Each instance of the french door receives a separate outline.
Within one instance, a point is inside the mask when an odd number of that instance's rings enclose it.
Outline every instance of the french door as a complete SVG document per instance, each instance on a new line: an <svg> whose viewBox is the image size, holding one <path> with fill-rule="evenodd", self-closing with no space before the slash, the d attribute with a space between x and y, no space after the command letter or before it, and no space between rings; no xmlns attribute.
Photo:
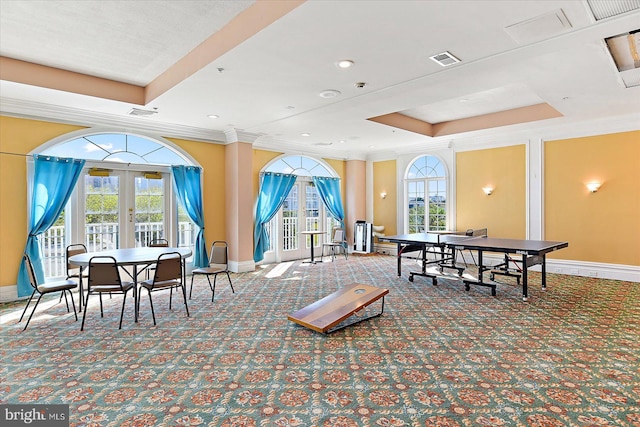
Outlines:
<svg viewBox="0 0 640 427"><path fill-rule="evenodd" d="M308 258L311 254L311 246L313 242L315 255L319 257L321 252L322 244L330 233L336 221L326 215L326 211L314 184L308 177L298 177L296 183L292 188L281 208L267 226L268 233L270 237L270 248L265 254L264 263L280 262ZM320 230L325 231L324 235L312 236L301 234L301 231Z"/></svg>
<svg viewBox="0 0 640 427"><path fill-rule="evenodd" d="M169 222L175 213L171 205L169 174L124 170L117 170L106 172L89 170L79 181L76 202L75 219L71 225L74 242L83 242L90 252L133 247L147 246L151 240L162 238L171 241Z"/></svg>

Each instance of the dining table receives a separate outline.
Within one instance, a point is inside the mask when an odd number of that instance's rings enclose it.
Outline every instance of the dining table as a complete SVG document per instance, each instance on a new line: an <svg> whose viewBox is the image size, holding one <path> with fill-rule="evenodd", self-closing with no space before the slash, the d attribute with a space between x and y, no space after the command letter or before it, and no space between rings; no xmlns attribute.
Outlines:
<svg viewBox="0 0 640 427"><path fill-rule="evenodd" d="M114 258L118 267L132 267L132 272L125 268L121 269L126 272L134 282L135 322L138 322L138 275L143 272L150 266L156 263L160 254L176 252L180 254L182 262L182 276L183 282L186 275L186 265L184 260L189 257L192 253L191 249L182 247L137 247L133 248L124 248L101 251L81 253L69 257L69 263L80 267L79 291L80 297L79 299L80 311L82 307L84 296L82 273L84 268L88 268L90 260L94 257L99 256L110 256Z"/></svg>

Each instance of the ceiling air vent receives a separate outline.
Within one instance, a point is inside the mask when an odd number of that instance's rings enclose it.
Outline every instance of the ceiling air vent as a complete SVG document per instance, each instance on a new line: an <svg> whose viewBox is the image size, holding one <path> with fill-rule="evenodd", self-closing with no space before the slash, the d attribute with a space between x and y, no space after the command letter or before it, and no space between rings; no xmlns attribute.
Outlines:
<svg viewBox="0 0 640 427"><path fill-rule="evenodd" d="M147 110L135 108L132 108L128 113L129 115L136 116L151 116L159 112L156 110Z"/></svg>
<svg viewBox="0 0 640 427"><path fill-rule="evenodd" d="M430 57L430 59L442 66L445 67L460 62L460 60L447 51L438 54Z"/></svg>
<svg viewBox="0 0 640 427"><path fill-rule="evenodd" d="M633 10L640 9L640 0L586 0L596 20L600 20L619 15Z"/></svg>
<svg viewBox="0 0 640 427"><path fill-rule="evenodd" d="M563 33L569 31L572 27L562 9L557 10L505 27L505 31L518 43L522 45L548 39Z"/></svg>

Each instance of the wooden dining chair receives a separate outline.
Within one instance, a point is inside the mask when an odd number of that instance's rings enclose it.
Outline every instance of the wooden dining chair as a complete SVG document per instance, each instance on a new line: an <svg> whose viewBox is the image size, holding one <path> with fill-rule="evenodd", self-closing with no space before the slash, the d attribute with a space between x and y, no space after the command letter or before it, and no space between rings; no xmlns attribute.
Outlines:
<svg viewBox="0 0 640 427"><path fill-rule="evenodd" d="M140 288L145 288L148 292L149 299L154 325L156 325L155 315L152 300L152 292L169 289L169 309L171 309L173 289L181 288L187 316L189 318L189 312L187 304L186 289L183 278L182 261L180 253L176 252L168 252L160 255L157 260L155 266L155 271L153 279L147 280L140 282ZM140 295L138 299L138 305L140 302Z"/></svg>
<svg viewBox="0 0 640 427"><path fill-rule="evenodd" d="M102 297L102 293L115 294L123 294L123 299L119 327L121 329L127 294L130 290L134 288L134 283L128 281L122 282L116 260L113 256L93 256L89 261L88 271L88 292L82 320L81 331L83 330L87 311L89 304L89 297L95 294L99 295L101 316L104 317Z"/></svg>
<svg viewBox="0 0 640 427"><path fill-rule="evenodd" d="M77 322L77 315L73 296L71 291L77 287L77 283L71 280L51 281L46 281L43 283L38 283L29 254L24 253L23 257L27 271L29 282L33 289L32 293L18 322L19 324L21 322L31 301L36 293L40 294L23 330L26 330L33 315L43 295L57 292L61 292L64 296L68 312L70 312L67 297L67 291L71 299L75 318Z"/></svg>
<svg viewBox="0 0 640 427"><path fill-rule="evenodd" d="M233 294L235 293L229 273L228 266L228 245L226 241L215 241L212 243L209 260L209 265L206 267L194 269L192 273L189 297L191 299L194 277L197 275L206 275L212 294L212 302L214 301L216 280L218 274L225 273L227 277ZM213 274L214 280L213 284L211 283L210 278Z"/></svg>

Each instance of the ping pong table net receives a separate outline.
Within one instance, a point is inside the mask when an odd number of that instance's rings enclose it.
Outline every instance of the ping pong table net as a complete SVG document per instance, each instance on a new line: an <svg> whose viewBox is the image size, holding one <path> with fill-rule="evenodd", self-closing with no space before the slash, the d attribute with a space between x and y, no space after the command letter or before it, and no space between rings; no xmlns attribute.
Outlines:
<svg viewBox="0 0 640 427"><path fill-rule="evenodd" d="M465 233L465 236L470 237L476 237L487 236L488 232L487 228L482 228L480 229L467 229ZM477 262L474 255L472 251L468 250L468 251L471 256L474 266L478 266ZM464 264L467 264L466 260L464 256L464 250L460 250L460 254L463 260Z"/></svg>

